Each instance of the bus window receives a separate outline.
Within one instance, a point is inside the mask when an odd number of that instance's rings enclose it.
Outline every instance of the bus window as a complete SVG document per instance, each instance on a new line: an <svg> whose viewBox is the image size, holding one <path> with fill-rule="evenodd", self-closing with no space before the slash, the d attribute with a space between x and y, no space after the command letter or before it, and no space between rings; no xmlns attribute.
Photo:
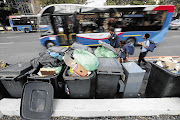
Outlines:
<svg viewBox="0 0 180 120"><path fill-rule="evenodd" d="M42 16L40 20L40 25L39 26L42 38L44 36L53 35L54 33L54 31L53 31L49 16Z"/></svg>

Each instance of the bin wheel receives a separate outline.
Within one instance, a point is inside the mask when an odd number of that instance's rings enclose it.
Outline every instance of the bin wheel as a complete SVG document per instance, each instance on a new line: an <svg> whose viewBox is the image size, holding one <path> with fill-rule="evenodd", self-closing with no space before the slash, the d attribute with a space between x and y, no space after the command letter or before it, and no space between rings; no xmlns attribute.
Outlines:
<svg viewBox="0 0 180 120"><path fill-rule="evenodd" d="M51 41L46 41L45 45L47 49L51 47L55 46L55 43Z"/></svg>
<svg viewBox="0 0 180 120"><path fill-rule="evenodd" d="M135 45L136 41L135 38L128 38L126 41L126 43L131 43L129 44Z"/></svg>
<svg viewBox="0 0 180 120"><path fill-rule="evenodd" d="M27 28L24 29L25 33L30 33L30 30Z"/></svg>

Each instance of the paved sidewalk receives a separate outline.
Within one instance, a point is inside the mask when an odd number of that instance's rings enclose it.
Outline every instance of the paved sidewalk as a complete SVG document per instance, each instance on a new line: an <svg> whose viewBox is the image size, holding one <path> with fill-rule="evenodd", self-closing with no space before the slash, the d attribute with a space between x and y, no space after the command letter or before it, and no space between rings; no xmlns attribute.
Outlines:
<svg viewBox="0 0 180 120"><path fill-rule="evenodd" d="M113 116L149 116L166 114L171 115L179 115L180 113L180 98L148 98L144 99L140 98L132 98L128 99L54 99L53 104L54 102L53 108L53 112L52 117L66 116L73 117L94 117ZM20 105L21 99L5 99L7 98L0 100L0 110L3 115L14 116L20 116Z"/></svg>

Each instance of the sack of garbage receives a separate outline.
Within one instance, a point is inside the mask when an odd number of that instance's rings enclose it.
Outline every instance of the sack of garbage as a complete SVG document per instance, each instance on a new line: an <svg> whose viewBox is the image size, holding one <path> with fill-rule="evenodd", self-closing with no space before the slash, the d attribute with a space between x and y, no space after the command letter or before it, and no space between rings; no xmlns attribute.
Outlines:
<svg viewBox="0 0 180 120"><path fill-rule="evenodd" d="M96 56L91 53L87 51L82 49L83 50L76 49L75 51L74 49L73 56L76 62L86 69L88 71L92 71L96 70L99 64L99 62Z"/></svg>
<svg viewBox="0 0 180 120"><path fill-rule="evenodd" d="M103 47L98 47L94 52L94 53L96 56L97 57L101 57L114 58L118 56L112 51L111 51L108 49L102 46Z"/></svg>

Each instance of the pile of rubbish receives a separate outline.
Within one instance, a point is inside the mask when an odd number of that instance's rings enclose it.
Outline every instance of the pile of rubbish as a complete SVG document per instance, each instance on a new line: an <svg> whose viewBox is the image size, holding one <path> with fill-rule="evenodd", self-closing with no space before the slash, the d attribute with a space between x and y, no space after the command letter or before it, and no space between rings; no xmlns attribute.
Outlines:
<svg viewBox="0 0 180 120"><path fill-rule="evenodd" d="M77 76L82 77L89 76L92 72L96 70L99 64L98 57L110 58L114 58L117 57L117 53L115 49L108 44L104 42L100 41L99 43L102 44L102 47L98 47L94 52L91 48L78 43L73 43L70 48L64 47L57 47L55 46L48 49L44 52L39 54L39 57L32 60L31 61L31 65L32 65L34 69L31 71L30 75L33 76L39 76L44 77L53 75L57 75L62 71L64 63L69 67L67 72L68 76L74 77Z"/></svg>
<svg viewBox="0 0 180 120"><path fill-rule="evenodd" d="M159 57L157 62L155 63L158 65L168 70L173 73L178 74L180 74L180 57L176 58L178 59L174 59L171 57Z"/></svg>
<svg viewBox="0 0 180 120"><path fill-rule="evenodd" d="M32 60L30 62L33 67L33 68L34 69L29 72L30 76L37 76L44 77L52 75L58 75L62 70L64 63L64 59L63 61L64 52L69 48L53 47L49 49L42 53L39 53L39 57Z"/></svg>

